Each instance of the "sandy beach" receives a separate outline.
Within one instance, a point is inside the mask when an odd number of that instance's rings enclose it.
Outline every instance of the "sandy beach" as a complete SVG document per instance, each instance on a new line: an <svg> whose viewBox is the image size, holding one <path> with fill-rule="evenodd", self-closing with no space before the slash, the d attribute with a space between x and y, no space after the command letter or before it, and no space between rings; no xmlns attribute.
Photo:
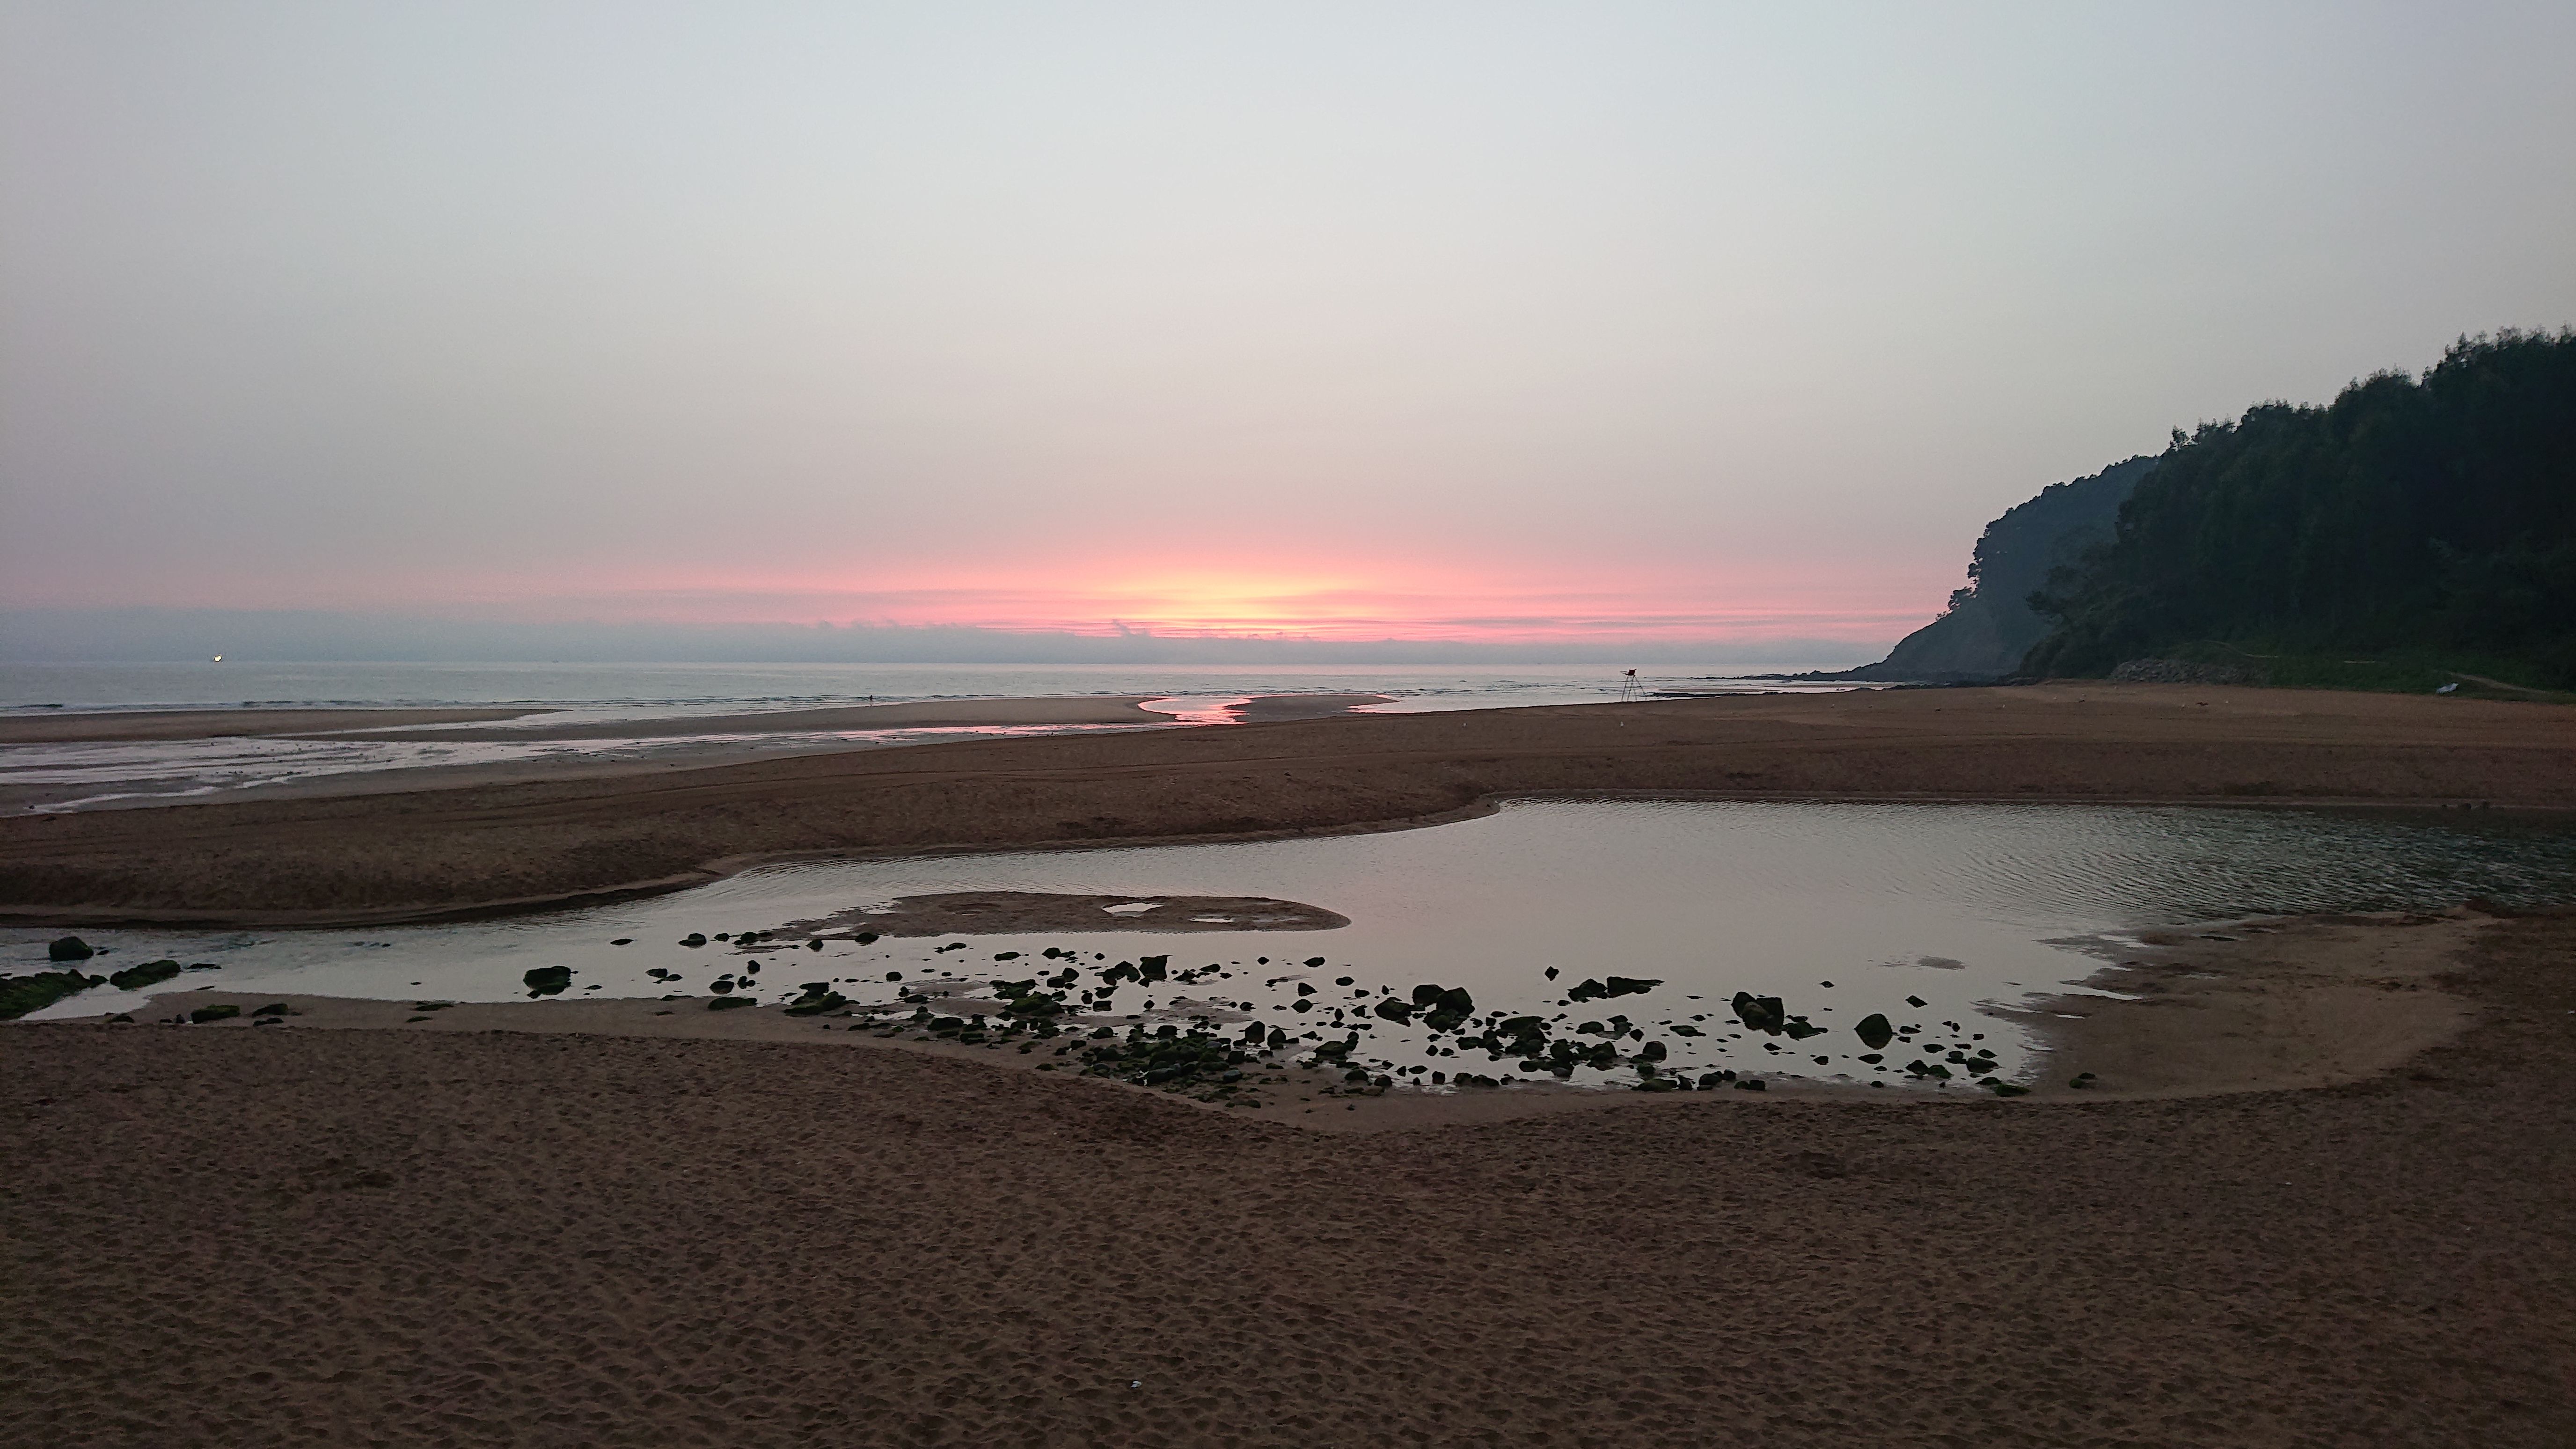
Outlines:
<svg viewBox="0 0 2576 1449"><path fill-rule="evenodd" d="M1377 1090L1318 1072L1271 1067L1240 1093L1172 1092L1079 1075L1071 1040L947 1041L857 1015L711 1008L712 997L454 1004L173 992L135 1017L0 1027L0 1093L17 1125L0 1201L13 1301L0 1322L0 1441L53 1444L1451 1444L2562 1445L2576 1435L2576 1104L2556 1078L2576 1003L2576 916L2469 906L2435 914L2256 919L2098 942L2100 990L2032 1003L2026 1020L2051 1048L2026 1097L1778 1082L1769 1091ZM778 855L1379 829L1455 817L1513 790L1680 792L1755 798L2174 800L2554 812L2576 808L2576 713L2557 706L2265 691L2062 685L1286 721L1220 729L994 742L474 788L0 820L0 881L21 917L359 921L692 882ZM992 894L908 901L926 926L1051 919L1132 902ZM1208 897L1192 915L1316 908ZM245 1016L170 1025L209 1003Z"/></svg>
<svg viewBox="0 0 2576 1449"><path fill-rule="evenodd" d="M2554 1077L2576 991L2565 917L2483 926L2447 980L2477 1024L2388 1071L2342 1086L2173 1098L1855 1102L1705 1092L1487 1123L1321 1133L1302 1110L1279 1121L1047 1073L837 1041L494 1030L455 1016L403 1030L52 1025L11 1031L0 1077L15 1133L5 1196L13 1311L0 1321L0 1437L23 1444L585 1444L1032 1443L1158 1445L1484 1444L2563 1445L2576 1430L2567 1364L2576 1348L2576 1107Z"/></svg>

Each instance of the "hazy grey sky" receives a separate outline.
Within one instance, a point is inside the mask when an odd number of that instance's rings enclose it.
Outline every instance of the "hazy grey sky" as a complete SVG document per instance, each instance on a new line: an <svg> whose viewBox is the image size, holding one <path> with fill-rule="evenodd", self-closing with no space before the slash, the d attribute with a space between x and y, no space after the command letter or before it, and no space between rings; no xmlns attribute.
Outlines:
<svg viewBox="0 0 2576 1449"><path fill-rule="evenodd" d="M4 3L0 64L7 206L0 246L0 605L352 608L556 617L1213 624L1458 637L1895 637L1941 604L1981 524L2017 500L2262 399L2322 400L2361 373L2429 364L2458 333L2576 322L2576 5L793 4Z"/></svg>

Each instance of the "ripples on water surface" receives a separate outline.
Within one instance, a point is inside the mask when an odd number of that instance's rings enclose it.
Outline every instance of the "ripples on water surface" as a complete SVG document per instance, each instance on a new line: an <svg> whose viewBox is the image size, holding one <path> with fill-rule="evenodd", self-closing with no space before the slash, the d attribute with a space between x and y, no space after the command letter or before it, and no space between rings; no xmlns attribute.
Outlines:
<svg viewBox="0 0 2576 1449"><path fill-rule="evenodd" d="M750 931L907 895L973 890L1094 894L1271 896L1323 906L1352 920L1328 932L1178 934L1126 932L976 936L967 951L933 952L953 937L847 943L765 957L764 1000L829 976L855 1001L892 1001L886 971L987 981L1042 963L994 964L994 952L1080 949L1088 966L1169 953L1173 969L1217 967L1199 984L1122 988L1115 1012L1154 1022L1208 1016L1229 1029L1249 1018L1332 1037L1336 1009L1355 1022L1384 987L1403 995L1420 982L1467 988L1482 1011L1554 1017L1556 1034L1617 1014L1670 1049L1669 1065L1878 1079L1907 1056L1866 1065L1850 1028L1871 1011L1994 1051L2007 1078L2031 1064L2023 1033L1978 1008L2047 993L2097 967L2069 938L2253 914L2446 907L2476 895L2522 904L2576 901L2576 836L2561 828L2311 812L2029 805L1546 801L1512 802L1490 817L1427 829L1281 841L813 863L762 869L673 896L547 916L367 932L87 933L118 948L94 970L164 955L222 965L172 984L364 997L515 999L531 966L573 966L576 995L661 996L648 967L673 971L689 993L748 960L719 942L695 951L676 944L685 934ZM1423 1032L1368 1018L1356 1059L1504 1074L1512 1064L1427 1055ZM1780 997L1827 1033L1798 1043L1745 1032L1726 1008L1736 991ZM1566 986L1614 973L1664 982L1647 995L1565 1005ZM42 936L16 931L2 945L12 970L41 969ZM121 995L104 988L43 1014L82 1015ZM1298 980L1317 987L1316 1010L1293 1012Z"/></svg>

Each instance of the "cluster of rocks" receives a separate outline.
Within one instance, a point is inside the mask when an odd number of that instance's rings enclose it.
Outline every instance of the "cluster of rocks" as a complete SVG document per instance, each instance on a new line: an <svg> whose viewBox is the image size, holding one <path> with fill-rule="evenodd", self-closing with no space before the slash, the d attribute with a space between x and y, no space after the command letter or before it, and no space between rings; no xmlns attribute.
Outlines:
<svg viewBox="0 0 2576 1449"><path fill-rule="evenodd" d="M102 976L90 974L66 964L66 969L0 977L0 1020L14 1019L102 983L128 991L139 990L189 971L218 970L211 962L184 966L175 959L165 958L137 964ZM48 961L57 964L84 962L100 954L104 948L93 947L78 936L65 936L48 943Z"/></svg>

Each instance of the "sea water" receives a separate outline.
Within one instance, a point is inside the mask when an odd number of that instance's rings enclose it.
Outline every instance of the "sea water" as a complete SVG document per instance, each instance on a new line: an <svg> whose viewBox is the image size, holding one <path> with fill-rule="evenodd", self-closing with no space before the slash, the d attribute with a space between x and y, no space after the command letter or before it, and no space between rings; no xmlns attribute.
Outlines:
<svg viewBox="0 0 2576 1449"><path fill-rule="evenodd" d="M1785 668L1721 664L1660 668L1641 681L1604 666L1533 666L1524 668L1117 666L615 664L247 664L202 661L180 665L0 665L0 717L38 717L75 710L330 707L519 707L550 712L517 722L528 727L735 715L757 711L932 700L1090 695L1147 697L1172 724L991 726L728 734L659 725L634 737L579 740L508 739L511 721L487 726L502 737L469 741L417 739L395 726L324 740L253 738L0 745L0 809L54 811L221 798L319 779L470 765L577 764L684 756L716 747L771 753L902 746L972 739L1230 723L1226 704L1263 694L1338 693L1386 695L1370 712L1409 712L1603 702L1663 690L1701 694L1849 688L1747 677Z"/></svg>
<svg viewBox="0 0 2576 1449"><path fill-rule="evenodd" d="M857 1003L887 1003L930 982L989 998L992 982L1058 969L1044 949L1075 952L1088 985L1111 964L1165 954L1173 972L1212 967L1197 983L1122 984L1104 1020L1115 1026L1277 1026L1304 1045L1359 1034L1353 1059L1376 1068L1510 1075L1514 1063L1447 1054L1418 1027L1376 1018L1374 1003L1425 984L1467 989L1480 1013L1536 1014L1583 1045L1623 1031L1622 1051L1661 1040L1669 1068L1904 1083L1902 1052L1872 1063L1852 1028L1873 1012L1923 1030L1919 1040L1991 1052L2004 1079L2036 1069L2033 1042L2016 1020L1988 1008L2024 1008L2115 961L2124 932L2268 914L2447 907L2476 896L2523 904L2576 901L2576 835L2562 828L2356 813L2117 806L1527 800L1476 819L1423 829L1260 842L1013 852L783 864L659 898L512 919L370 930L83 933L114 948L92 971L163 957L214 965L141 994L101 987L39 1013L52 1018L165 1008L200 986L284 994L495 1001L525 998L528 969L570 966L573 998L685 995L672 1009L702 1010L710 981L760 963L744 990L774 1002L822 980ZM1107 895L1130 907L1190 895L1269 896L1324 907L1351 920L1330 931L1147 933L1104 910L1097 930L895 939L755 954L683 937L763 930L911 895L982 890ZM1729 1006L1737 992L1776 997L1823 1032L1800 1041L1747 1030ZM6 970L42 970L44 932L0 933ZM1612 1000L1568 1001L1571 987L1617 975L1659 984ZM1576 1081L1634 1080L1586 1070Z"/></svg>

